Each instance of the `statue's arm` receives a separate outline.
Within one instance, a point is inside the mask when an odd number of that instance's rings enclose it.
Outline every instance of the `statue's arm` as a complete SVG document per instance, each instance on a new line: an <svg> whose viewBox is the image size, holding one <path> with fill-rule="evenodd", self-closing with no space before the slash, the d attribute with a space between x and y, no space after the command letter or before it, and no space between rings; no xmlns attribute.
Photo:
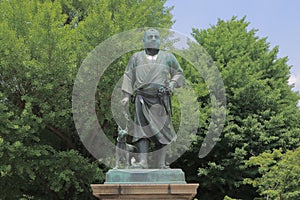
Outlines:
<svg viewBox="0 0 300 200"><path fill-rule="evenodd" d="M183 76L183 71L175 56L174 55L170 53L169 57L170 61L170 75L171 73L170 85L171 85L176 88L181 87L183 84L184 74Z"/></svg>
<svg viewBox="0 0 300 200"><path fill-rule="evenodd" d="M133 55L130 59L127 65L125 70L124 75L122 86L122 91L125 96L130 97L133 93L133 87L135 80L135 55Z"/></svg>

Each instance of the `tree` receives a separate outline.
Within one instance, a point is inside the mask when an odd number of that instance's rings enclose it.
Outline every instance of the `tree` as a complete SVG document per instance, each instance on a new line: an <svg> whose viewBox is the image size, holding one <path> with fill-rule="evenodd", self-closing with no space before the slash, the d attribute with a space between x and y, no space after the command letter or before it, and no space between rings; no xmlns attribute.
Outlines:
<svg viewBox="0 0 300 200"><path fill-rule="evenodd" d="M71 42L75 34L66 26L62 26L66 16L61 15L61 8L59 3L33 1L29 2L1 1L1 29L0 33L1 43L1 75L0 79L1 95L1 112L4 120L1 127L1 199L13 198L46 198L50 199L77 198L81 196L92 199L89 183L96 180L103 181L103 175L95 162L91 165L91 160L84 158L77 152L71 149L77 146L72 127L72 119L70 113L70 91L75 68L76 54L72 49L76 46Z"/></svg>
<svg viewBox="0 0 300 200"><path fill-rule="evenodd" d="M207 132L207 125L200 128L198 132L198 137L192 149L176 162L173 166L186 166L185 170L188 182L200 182L199 199L222 199L226 195L236 198L248 199L256 197L255 189L243 184L243 177L254 177L257 169L245 165L245 161L252 156L256 156L268 150L281 148L285 151L296 148L299 144L299 110L297 106L299 95L292 91L292 86L288 85L291 67L287 65L287 58L277 58L278 47L271 48L265 37L261 39L255 35L258 30L248 30L249 23L243 18L239 20L234 16L230 21L219 20L217 24L206 30L193 29L193 36L199 44L203 46L215 62L222 76L225 86L227 102L227 116L225 126L219 141L210 154L203 159L194 159ZM199 99L202 103L201 111L210 115L210 98L206 89L199 90ZM205 83L200 79L195 78L193 74L187 73L187 78L197 87L204 88ZM208 124L210 120L208 116L205 123Z"/></svg>
<svg viewBox="0 0 300 200"><path fill-rule="evenodd" d="M104 178L103 171L107 169L98 163L85 149L78 136L72 117L72 95L73 83L78 69L84 59L91 50L101 42L110 36L123 30L143 26L168 26L172 25L170 9L164 7L165 1L152 2L131 0L127 1L71 1L67 0L47 1L42 0L20 1L14 0L10 1L0 1L0 38L1 42L0 51L0 114L1 118L0 127L0 184L1 190L0 199L16 198L35 199L93 199L89 184L93 182L102 182ZM105 105L109 104L110 99L101 100L101 104ZM116 130L117 128L114 124L110 124L109 129ZM160 11L153 13L147 8ZM151 16L154 21L146 21ZM102 110L101 116L107 117ZM118 73L124 70L118 67ZM108 81L114 77L108 77ZM131 10L132 5L135 10ZM105 84L100 86L105 88Z"/></svg>
<svg viewBox="0 0 300 200"><path fill-rule="evenodd" d="M259 166L258 171L261 176L254 179L245 179L244 181L245 183L253 185L253 187L258 188L259 194L263 197L265 197L260 199L300 199L300 167L299 163L300 155L300 148L293 151L289 150L282 154L282 150L275 150L272 152L265 152L257 156L254 156L249 159L246 164L249 166Z"/></svg>

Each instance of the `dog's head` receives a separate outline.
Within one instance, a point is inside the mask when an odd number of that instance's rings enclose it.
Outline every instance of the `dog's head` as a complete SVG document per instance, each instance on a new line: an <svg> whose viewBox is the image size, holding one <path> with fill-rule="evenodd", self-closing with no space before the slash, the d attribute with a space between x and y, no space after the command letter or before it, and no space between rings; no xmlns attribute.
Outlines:
<svg viewBox="0 0 300 200"><path fill-rule="evenodd" d="M117 141L120 142L126 142L126 137L128 133L127 134L127 130L125 130L119 129L118 134L118 136Z"/></svg>

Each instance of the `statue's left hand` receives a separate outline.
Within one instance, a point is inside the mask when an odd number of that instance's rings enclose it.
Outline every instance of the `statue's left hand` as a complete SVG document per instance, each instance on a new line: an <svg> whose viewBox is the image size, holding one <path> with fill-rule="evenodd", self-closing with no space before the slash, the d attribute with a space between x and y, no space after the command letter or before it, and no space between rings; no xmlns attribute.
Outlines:
<svg viewBox="0 0 300 200"><path fill-rule="evenodd" d="M168 88L171 93L173 92L175 87L176 83L175 81L170 81L169 86Z"/></svg>

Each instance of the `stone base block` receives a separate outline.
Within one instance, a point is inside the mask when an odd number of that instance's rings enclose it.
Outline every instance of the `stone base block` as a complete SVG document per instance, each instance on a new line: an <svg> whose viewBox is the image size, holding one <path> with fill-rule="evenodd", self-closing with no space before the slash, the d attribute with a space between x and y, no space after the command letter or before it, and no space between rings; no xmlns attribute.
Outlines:
<svg viewBox="0 0 300 200"><path fill-rule="evenodd" d="M114 199L125 200L166 200L170 199L177 200L191 200L195 196L197 192L198 184L92 184L91 186L93 190L93 194L98 198L104 200L110 200Z"/></svg>
<svg viewBox="0 0 300 200"><path fill-rule="evenodd" d="M106 180L105 184L184 184L186 183L185 178L184 172L180 169L111 169L113 170L109 170L106 174Z"/></svg>

